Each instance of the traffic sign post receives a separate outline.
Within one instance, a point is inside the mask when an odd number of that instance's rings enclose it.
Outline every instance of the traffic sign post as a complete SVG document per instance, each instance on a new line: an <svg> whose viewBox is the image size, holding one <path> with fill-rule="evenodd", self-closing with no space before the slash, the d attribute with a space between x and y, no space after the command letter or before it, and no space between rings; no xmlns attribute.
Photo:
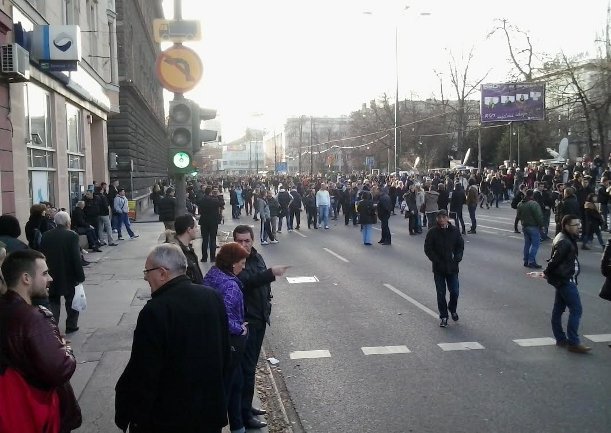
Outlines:
<svg viewBox="0 0 611 433"><path fill-rule="evenodd" d="M156 65L156 70L158 78L163 87L175 93L183 93L192 90L199 82L203 74L203 66L196 52L189 48L179 45L174 46L160 53L157 58Z"/></svg>
<svg viewBox="0 0 611 433"><path fill-rule="evenodd" d="M153 22L154 38L157 43L168 42L180 43L201 40L201 26L200 21L194 20L175 20L155 19Z"/></svg>

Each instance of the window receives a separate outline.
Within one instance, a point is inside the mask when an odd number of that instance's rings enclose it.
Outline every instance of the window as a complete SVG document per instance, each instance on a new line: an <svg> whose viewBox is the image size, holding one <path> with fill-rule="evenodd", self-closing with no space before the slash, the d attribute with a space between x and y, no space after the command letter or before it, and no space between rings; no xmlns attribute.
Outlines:
<svg viewBox="0 0 611 433"><path fill-rule="evenodd" d="M26 121L26 138L28 165L29 194L30 204L38 203L42 201L55 202L54 186L55 182L55 151L52 140L51 129L50 94L34 84L28 83L24 87L24 102Z"/></svg>
<svg viewBox="0 0 611 433"><path fill-rule="evenodd" d="M81 110L71 104L66 103L67 129L67 148L69 153L83 154L81 122Z"/></svg>

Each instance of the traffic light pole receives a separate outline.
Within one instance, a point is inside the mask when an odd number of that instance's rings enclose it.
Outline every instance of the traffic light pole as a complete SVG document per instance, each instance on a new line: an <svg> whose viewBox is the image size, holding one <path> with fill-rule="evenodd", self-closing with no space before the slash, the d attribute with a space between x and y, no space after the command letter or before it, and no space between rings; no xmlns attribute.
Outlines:
<svg viewBox="0 0 611 433"><path fill-rule="evenodd" d="M185 174L175 174L175 187L176 209L176 216L180 216L187 213L186 206L186 187ZM174 0L174 20L178 21L182 20L182 0ZM184 99L183 93L174 93L174 100L179 100Z"/></svg>

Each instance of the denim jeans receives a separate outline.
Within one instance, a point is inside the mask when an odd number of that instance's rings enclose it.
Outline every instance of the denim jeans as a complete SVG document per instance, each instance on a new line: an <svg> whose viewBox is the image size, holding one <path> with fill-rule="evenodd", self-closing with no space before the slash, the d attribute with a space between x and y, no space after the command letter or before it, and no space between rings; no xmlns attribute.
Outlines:
<svg viewBox="0 0 611 433"><path fill-rule="evenodd" d="M581 343L578 334L579 323L582 313L582 307L578 290L575 283L569 281L556 286L556 291L554 304L551 319L552 331L557 341L567 340L567 334L569 345L577 345ZM569 311L569 315L567 323L567 333L565 334L562 327L562 315L568 306Z"/></svg>
<svg viewBox="0 0 611 433"><path fill-rule="evenodd" d="M372 224L362 224L361 227L363 242L365 244L371 244L372 242Z"/></svg>
<svg viewBox="0 0 611 433"><path fill-rule="evenodd" d="M525 242L523 252L523 261L528 264L536 263L536 257L540 244L541 239L541 235L538 227L534 226L524 226L522 230Z"/></svg>
<svg viewBox="0 0 611 433"><path fill-rule="evenodd" d="M129 221L129 217L127 213L123 213L118 215L118 219L119 218L117 227L118 237L122 237L122 233L121 229L122 225L124 225L130 237L134 237L134 233L131 229L131 226Z"/></svg>
<svg viewBox="0 0 611 433"><path fill-rule="evenodd" d="M457 308L457 303L459 295L459 285L458 274L450 274L434 273L434 278L437 294L437 301L439 314L440 318L448 318L448 309L451 313L455 313ZM446 300L446 283L447 285L447 289L450 294L450 299L448 304Z"/></svg>
<svg viewBox="0 0 611 433"><path fill-rule="evenodd" d="M475 231L477 226L476 215L477 204L473 205L469 205L468 208L470 218L471 222L471 231Z"/></svg>
<svg viewBox="0 0 611 433"><path fill-rule="evenodd" d="M324 228L328 228L329 218L329 206L327 205L319 205L318 208L318 222L319 226L323 226Z"/></svg>

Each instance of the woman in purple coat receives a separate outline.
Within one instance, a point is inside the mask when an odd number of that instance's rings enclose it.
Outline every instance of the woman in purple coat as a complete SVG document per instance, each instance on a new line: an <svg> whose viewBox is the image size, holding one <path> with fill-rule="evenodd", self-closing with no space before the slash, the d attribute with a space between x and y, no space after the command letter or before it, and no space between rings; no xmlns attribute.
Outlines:
<svg viewBox="0 0 611 433"><path fill-rule="evenodd" d="M244 267L248 253L239 243L232 242L223 245L217 254L215 264L206 274L203 281L204 285L213 288L219 292L223 298L227 313L231 346L231 359L227 375L225 389L228 408L228 415L231 432L245 433L245 428L242 420L241 407L242 373L240 362L247 336L247 324L244 320L244 304L242 290L242 284L236 276L241 272Z"/></svg>

